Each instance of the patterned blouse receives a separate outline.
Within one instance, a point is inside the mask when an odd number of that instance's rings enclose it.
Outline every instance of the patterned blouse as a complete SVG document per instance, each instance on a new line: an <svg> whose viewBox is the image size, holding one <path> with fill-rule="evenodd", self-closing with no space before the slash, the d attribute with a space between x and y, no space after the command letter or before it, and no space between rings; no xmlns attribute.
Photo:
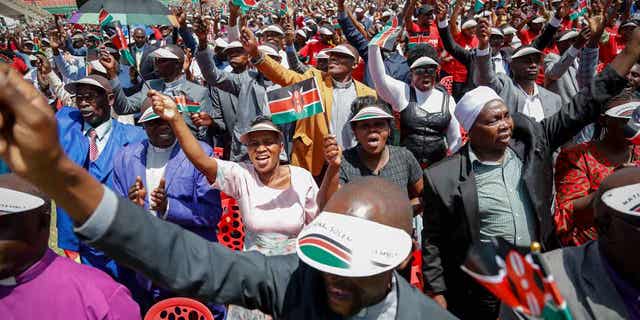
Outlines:
<svg viewBox="0 0 640 320"><path fill-rule="evenodd" d="M577 226L574 219L574 212L573 201L596 191L603 180L614 172L615 166L602 154L598 151L593 142L586 142L581 144L562 150L556 161L555 183L556 187L556 201L554 218L556 225L556 231L562 244L566 246L579 246L598 237L594 225L582 226ZM634 164L640 165L640 146L634 146L632 159Z"/></svg>

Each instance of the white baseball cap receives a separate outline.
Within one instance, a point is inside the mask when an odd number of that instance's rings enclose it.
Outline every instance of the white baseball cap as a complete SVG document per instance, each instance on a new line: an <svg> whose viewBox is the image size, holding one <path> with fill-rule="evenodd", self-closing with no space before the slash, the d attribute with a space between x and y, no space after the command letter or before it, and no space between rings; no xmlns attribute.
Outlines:
<svg viewBox="0 0 640 320"><path fill-rule="evenodd" d="M324 52L327 54L336 53L348 55L354 58L355 59L357 59L357 57L349 48L344 45L338 45L338 46L328 49Z"/></svg>

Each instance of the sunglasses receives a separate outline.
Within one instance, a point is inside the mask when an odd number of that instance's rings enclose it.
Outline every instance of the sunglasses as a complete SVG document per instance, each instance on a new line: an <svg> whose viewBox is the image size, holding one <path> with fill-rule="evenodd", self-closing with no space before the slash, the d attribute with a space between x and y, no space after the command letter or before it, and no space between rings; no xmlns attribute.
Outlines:
<svg viewBox="0 0 640 320"><path fill-rule="evenodd" d="M412 73L415 75L421 76L428 75L435 75L436 71L437 71L437 67L433 66L429 66L425 67L419 67L412 70Z"/></svg>

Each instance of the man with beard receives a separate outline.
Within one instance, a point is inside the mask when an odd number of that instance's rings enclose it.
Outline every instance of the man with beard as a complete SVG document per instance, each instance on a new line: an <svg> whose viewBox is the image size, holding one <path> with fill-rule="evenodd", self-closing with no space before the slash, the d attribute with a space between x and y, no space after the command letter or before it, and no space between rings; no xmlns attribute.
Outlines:
<svg viewBox="0 0 640 320"><path fill-rule="evenodd" d="M489 23L486 19L480 19L477 37L479 42L474 65L475 70L474 74L477 85L490 87L500 95L511 112L519 112L540 121L554 114L561 108L562 104L560 96L536 84L538 74L543 55L541 51L531 46L524 46L516 49L511 57L510 71L511 77L504 74L495 72L491 59L491 49L489 45L491 30Z"/></svg>
<svg viewBox="0 0 640 320"><path fill-rule="evenodd" d="M72 161L85 169L95 178L105 184L111 186L113 169L113 155L124 146L140 141L145 138L144 131L140 128L124 124L110 118L110 111L115 99L112 88L106 78L96 75L90 75L84 78L66 85L65 89L74 96L77 108L63 107L56 113L59 129L58 133L64 151ZM121 269L113 260L102 253L80 242L73 232L73 224L66 212L61 207L57 212L58 247L70 251L79 252L82 263L94 266L106 272L120 282L126 285L134 280L130 271Z"/></svg>
<svg viewBox="0 0 640 320"><path fill-rule="evenodd" d="M122 85L118 78L117 62L113 59L104 58L100 60L107 70L108 76L115 95L114 110L119 115L139 113L143 102L146 98L149 87L170 96L183 96L188 100L193 102L200 107L199 116L213 118L213 112L212 103L207 88L191 82L187 81L183 73L183 66L185 58L185 53L181 48L175 45L167 45L154 50L148 57L154 59L155 73L160 79L147 80L147 85L143 85L140 91L128 97L127 97L122 89ZM207 141L207 127L199 125L192 121L190 113L185 112L183 115L194 136L200 140Z"/></svg>
<svg viewBox="0 0 640 320"><path fill-rule="evenodd" d="M159 218L176 224L212 242L217 242L215 230L221 214L220 197L219 191L211 188L206 178L188 159L178 144L169 123L161 119L152 110L150 100L146 99L143 104L142 115L139 121L146 133L147 139L124 147L114 156L113 173L113 187L115 192L121 196L127 198ZM137 278L141 285L150 291L154 303L174 295L153 285L145 279ZM209 157L213 155L212 148L203 142L199 145ZM143 310L151 306L148 300L138 300ZM218 312L217 317L221 317L224 308L213 308Z"/></svg>

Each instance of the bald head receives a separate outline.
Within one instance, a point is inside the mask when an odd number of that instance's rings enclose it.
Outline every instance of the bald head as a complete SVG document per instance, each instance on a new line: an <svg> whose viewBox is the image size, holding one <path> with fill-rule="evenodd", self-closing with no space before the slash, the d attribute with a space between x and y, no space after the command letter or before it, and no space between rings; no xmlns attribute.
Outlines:
<svg viewBox="0 0 640 320"><path fill-rule="evenodd" d="M325 211L346 214L404 230L410 235L412 232L412 209L407 194L397 185L384 179L377 177L364 177L354 182L344 185L331 197L324 209Z"/></svg>
<svg viewBox="0 0 640 320"><path fill-rule="evenodd" d="M612 209L607 206L601 199L602 195L607 191L615 188L640 183L640 168L634 167L624 168L616 171L611 175L602 181L597 192L595 203L595 223L599 233L605 232L605 231L610 223L610 217Z"/></svg>

